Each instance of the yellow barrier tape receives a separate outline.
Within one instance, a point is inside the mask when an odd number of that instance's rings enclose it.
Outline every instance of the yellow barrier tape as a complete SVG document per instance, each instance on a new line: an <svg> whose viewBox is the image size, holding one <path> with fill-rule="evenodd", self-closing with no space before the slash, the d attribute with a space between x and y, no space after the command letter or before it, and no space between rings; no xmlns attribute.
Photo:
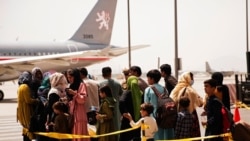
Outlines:
<svg viewBox="0 0 250 141"><path fill-rule="evenodd" d="M242 107L247 109L250 110L250 106L249 108L245 103L241 102L237 102L236 105L238 107Z"/></svg>
<svg viewBox="0 0 250 141"><path fill-rule="evenodd" d="M123 130L121 130L117 131L104 134L98 135L79 135L71 134L67 134L52 132L37 132L33 133L36 134L49 137L51 138L62 139L69 139L84 138L88 138L92 137L97 138L99 137L112 135L119 134L124 132L128 132L129 131L134 130L140 127L141 126L135 126L137 127L130 128Z"/></svg>
<svg viewBox="0 0 250 141"><path fill-rule="evenodd" d="M51 138L62 139L69 139L84 138L88 138L92 137L97 138L99 137L113 135L123 133L129 131L134 130L140 127L141 126L135 126L137 127L130 128L123 130L108 133L99 135L79 135L71 134L67 134L52 132L37 132L33 133L36 134L49 137ZM183 139L179 139L165 140L155 140L158 141L192 141L196 140L207 139L221 137L228 137L229 141L233 141L231 133L224 133L226 134L214 135L202 137L187 138ZM147 128L147 125L143 125L146 126Z"/></svg>
<svg viewBox="0 0 250 141"><path fill-rule="evenodd" d="M158 141L192 141L196 140L207 139L221 137L228 137L230 139L231 137L231 140L228 141L232 141L232 136L231 133L224 133L226 134L214 135L201 137L197 137L191 138L180 139L166 140L155 140Z"/></svg>
<svg viewBox="0 0 250 141"><path fill-rule="evenodd" d="M144 120L141 121L141 126L142 134L141 141L146 141L145 133L145 129L148 127L145 127L149 125L145 125Z"/></svg>

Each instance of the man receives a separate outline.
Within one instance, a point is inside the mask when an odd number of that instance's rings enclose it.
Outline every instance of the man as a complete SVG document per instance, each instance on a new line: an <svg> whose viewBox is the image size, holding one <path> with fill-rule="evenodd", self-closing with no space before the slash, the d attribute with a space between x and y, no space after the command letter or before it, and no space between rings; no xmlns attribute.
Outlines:
<svg viewBox="0 0 250 141"><path fill-rule="evenodd" d="M223 133L223 122L221 110L222 106L221 102L219 102L217 97L215 95L215 91L217 83L216 80L212 79L207 79L209 80L204 81L204 86L205 92L208 96L207 102L205 110L207 114L207 122L202 122L202 125L206 125L205 136L215 135L219 135ZM223 141L223 138L218 137L218 138L205 139L205 141Z"/></svg>
<svg viewBox="0 0 250 141"><path fill-rule="evenodd" d="M113 97L114 97L116 101L114 113L114 117L113 120L114 118L115 129L116 131L119 130L120 126L120 121L121 123L120 119L121 115L119 111L119 101L121 94L122 96L123 91L120 83L116 81L113 79L112 78L112 71L111 67L110 67L106 66L108 67L103 67L102 70L102 75L104 79L105 80L100 83L100 87L102 87L106 85L107 85L111 88Z"/></svg>
<svg viewBox="0 0 250 141"><path fill-rule="evenodd" d="M88 115L88 120L89 124L96 124L96 120L92 118L95 118L91 116L93 112L94 115L95 113L99 107L100 100L99 99L99 93L98 88L99 90L98 82L88 77L88 73L87 69L83 67L84 68L80 68L80 76L84 83L86 84L88 96L86 101L85 108Z"/></svg>
<svg viewBox="0 0 250 141"><path fill-rule="evenodd" d="M165 83L165 87L168 91L170 94L171 92L177 83L177 82L176 78L171 75L171 66L168 64L162 64L160 67L161 75L164 79Z"/></svg>

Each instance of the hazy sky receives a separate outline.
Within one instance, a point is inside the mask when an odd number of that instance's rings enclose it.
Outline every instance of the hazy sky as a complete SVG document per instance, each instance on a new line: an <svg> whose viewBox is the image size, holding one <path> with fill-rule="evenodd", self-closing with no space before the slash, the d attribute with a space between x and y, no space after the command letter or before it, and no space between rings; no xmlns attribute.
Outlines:
<svg viewBox="0 0 250 141"><path fill-rule="evenodd" d="M178 41L179 57L182 58L182 66L183 70L205 70L205 61L208 61L213 69L218 70L224 70L246 71L246 25L245 0L178 0ZM41 40L45 41L58 40L67 40L77 29L85 17L95 4L97 0L0 0L0 41L35 41ZM151 44L148 48L132 52L132 65L140 65L144 72L157 67L157 59L160 58L160 64L165 63L174 64L174 0L130 0L131 36L131 45L146 44ZM127 20L127 0L118 0L112 37L111 44L124 47L128 45ZM128 66L127 54L123 56L113 59L108 62L92 66L91 69L100 71L100 67L110 65L115 69L120 70Z"/></svg>

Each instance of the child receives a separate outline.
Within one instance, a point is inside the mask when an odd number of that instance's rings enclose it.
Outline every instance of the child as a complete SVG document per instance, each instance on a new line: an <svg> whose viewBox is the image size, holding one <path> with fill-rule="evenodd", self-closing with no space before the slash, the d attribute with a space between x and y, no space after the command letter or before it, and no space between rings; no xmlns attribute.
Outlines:
<svg viewBox="0 0 250 141"><path fill-rule="evenodd" d="M190 102L189 98L185 96L181 96L179 102L180 111L178 113L177 122L176 120L175 134L175 138L177 139L188 138L192 137L192 129L193 119L192 115L188 110L188 109Z"/></svg>
<svg viewBox="0 0 250 141"><path fill-rule="evenodd" d="M114 121L113 116L114 118L114 112L115 100L112 95L112 92L110 87L106 85L100 88L100 95L99 93L101 100L100 111L97 113L96 118L98 120L97 123L97 133L98 135L112 132L114 131L115 124L114 126ZM99 138L99 141L113 141L117 140L116 136L112 135L108 135L110 136L103 136Z"/></svg>
<svg viewBox="0 0 250 141"><path fill-rule="evenodd" d="M217 81L213 79L209 79L204 81L204 89L208 96L206 108L207 116L207 122L202 122L202 125L206 125L205 136L215 135L219 135L223 133L223 120L221 112L222 104L216 99L218 99L215 94L216 87L217 85ZM207 141L221 141L224 139L219 137L218 138L206 139L204 140Z"/></svg>
<svg viewBox="0 0 250 141"><path fill-rule="evenodd" d="M149 115L153 112L154 108L152 104L148 103L145 103L141 104L141 106L140 113L142 118L140 119L135 123L132 118L132 116L128 113L122 115L130 120L130 125L133 127L137 126L141 126L142 122L143 119L144 121L144 123L146 127L145 131L145 135L144 135L147 141L154 141L154 136L155 134L158 130L157 124L155 119L151 116ZM141 129L141 137L143 137L143 133Z"/></svg>
<svg viewBox="0 0 250 141"><path fill-rule="evenodd" d="M57 114L57 117L56 115L54 123L51 123L55 126L53 126L54 132L63 133L70 133L70 130L68 124L68 116L70 116L66 113L64 113L65 108L65 104L62 102L58 102L60 101L56 102L55 102L52 107L55 114Z"/></svg>

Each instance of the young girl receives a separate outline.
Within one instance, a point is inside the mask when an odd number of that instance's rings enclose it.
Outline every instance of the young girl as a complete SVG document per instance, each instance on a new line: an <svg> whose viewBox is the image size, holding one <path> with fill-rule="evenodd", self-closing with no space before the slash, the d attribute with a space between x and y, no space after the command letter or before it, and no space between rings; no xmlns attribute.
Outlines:
<svg viewBox="0 0 250 141"><path fill-rule="evenodd" d="M112 92L109 86L108 87L107 85L100 88L100 95L101 101L100 110L98 114L97 112L96 119L98 120L97 127L97 133L98 135L113 132L114 130L114 123L113 121L114 113L113 109L114 111L115 102L116 102L112 95ZM99 138L99 141L113 141L117 140L116 136L112 136L108 135L110 136L104 136Z"/></svg>
<svg viewBox="0 0 250 141"><path fill-rule="evenodd" d="M152 104L148 103L145 103L141 104L141 106L140 113L142 117L142 118L135 123L132 118L132 116L128 113L122 115L130 120L130 125L133 127L137 126L141 126L142 122L143 119L144 121L145 126L147 126L145 130L145 135L144 135L146 139L146 141L154 141L154 135L158 130L157 124L155 119L151 116L149 115L153 112L154 108ZM143 132L141 130L141 137L143 136Z"/></svg>
<svg viewBox="0 0 250 141"><path fill-rule="evenodd" d="M62 102L61 102L57 101L59 102L54 103L52 108L53 108L54 113L58 115L55 118L54 125L53 123L54 127L53 125L54 132L63 133L70 133L70 130L68 124L68 114L63 112L65 111L64 110L66 105Z"/></svg>

